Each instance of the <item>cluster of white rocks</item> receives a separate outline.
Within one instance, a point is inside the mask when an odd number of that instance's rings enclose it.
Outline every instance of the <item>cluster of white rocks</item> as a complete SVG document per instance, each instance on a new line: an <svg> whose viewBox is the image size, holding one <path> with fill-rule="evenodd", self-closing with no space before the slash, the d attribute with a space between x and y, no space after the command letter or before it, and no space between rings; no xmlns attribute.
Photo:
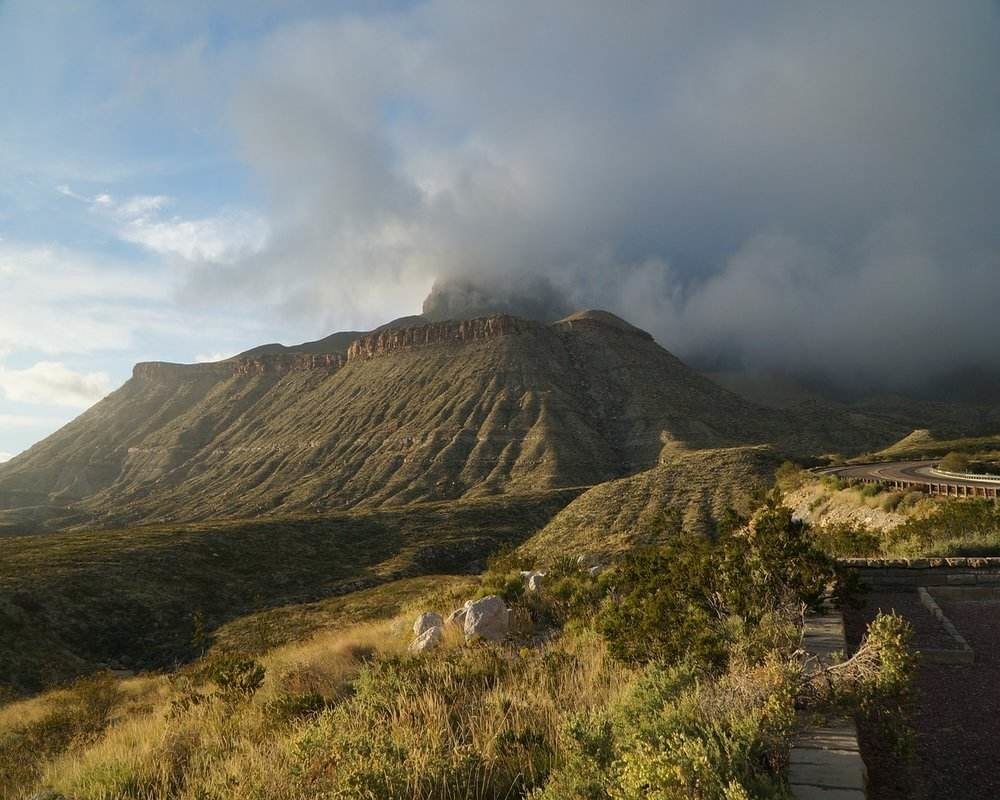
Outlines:
<svg viewBox="0 0 1000 800"><path fill-rule="evenodd" d="M413 626L414 638L409 647L411 653L423 653L437 646L443 637L445 625L453 626L462 630L467 642L482 640L491 641L501 641L506 637L509 630L509 611L502 599L496 595L490 595L477 600L469 600L462 607L451 612L445 621L440 615L433 612L425 612L418 617Z"/></svg>
<svg viewBox="0 0 1000 800"><path fill-rule="evenodd" d="M491 641L501 641L506 638L509 628L510 613L502 598L496 595L490 595L477 600L469 600L461 607L452 611L445 620L436 612L425 612L419 615L413 626L414 638L409 647L410 653L419 654L435 648L442 640L446 626L461 629L467 642L482 640ZM526 590L533 593L541 591L547 573L541 569L520 572L525 582ZM577 560L578 567L592 576L598 576L605 568L594 555L580 555Z"/></svg>

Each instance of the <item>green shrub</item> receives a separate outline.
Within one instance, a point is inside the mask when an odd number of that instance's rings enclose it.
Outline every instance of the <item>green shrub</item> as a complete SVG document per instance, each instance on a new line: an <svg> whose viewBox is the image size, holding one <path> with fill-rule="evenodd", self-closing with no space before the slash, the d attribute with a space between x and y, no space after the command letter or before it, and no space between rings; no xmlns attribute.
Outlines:
<svg viewBox="0 0 1000 800"><path fill-rule="evenodd" d="M925 499L927 495L919 491L912 491L906 493L903 497L899 505L899 510L907 510L912 508Z"/></svg>
<svg viewBox="0 0 1000 800"><path fill-rule="evenodd" d="M880 504L880 506L884 511L893 512L897 510L901 504L904 498L904 494L900 492L888 492L883 498Z"/></svg>
<svg viewBox="0 0 1000 800"><path fill-rule="evenodd" d="M884 488L881 484L875 483L863 483L860 488L860 493L863 498L870 498L881 494Z"/></svg>
<svg viewBox="0 0 1000 800"><path fill-rule="evenodd" d="M784 461L778 468L775 473L775 477L777 485L783 492L793 491L801 487L805 481L805 474L801 466L790 461Z"/></svg>
<svg viewBox="0 0 1000 800"><path fill-rule="evenodd" d="M909 519L884 535L884 551L893 555L908 556L936 556L984 554L995 551L1000 545L1000 507L995 501L986 499L940 501L929 515Z"/></svg>
<svg viewBox="0 0 1000 800"><path fill-rule="evenodd" d="M770 497L766 505L757 512L748 526L722 542L722 564L717 568L719 587L725 608L751 622L759 621L764 615L786 607L804 603L811 607L816 605L834 576L833 564L815 545L811 529L803 522L793 518L791 510L781 505L777 494Z"/></svg>
<svg viewBox="0 0 1000 800"><path fill-rule="evenodd" d="M793 718L794 671L776 661L747 671L732 671L717 679L707 679L689 661L670 668L650 663L621 702L604 715L592 715L573 719L562 733L563 757L543 790L533 796L539 800L560 800L571 797L593 800L687 800L692 797L707 800L783 796L779 776L787 759L787 741Z"/></svg>
<svg viewBox="0 0 1000 800"><path fill-rule="evenodd" d="M908 622L900 615L879 613L869 625L865 637L855 654L848 660L813 673L805 683L799 700L807 707L833 707L849 713L859 712L878 728L883 740L901 756L907 755L912 745L912 732L907 721L913 698L913 684L918 660L911 647L913 632Z"/></svg>
<svg viewBox="0 0 1000 800"><path fill-rule="evenodd" d="M970 465L969 455L953 451L943 457L939 463L938 467L942 470L952 472L961 473L968 472Z"/></svg>
<svg viewBox="0 0 1000 800"><path fill-rule="evenodd" d="M835 558L850 557L874 557L880 553L882 539L880 535L862 525L857 525L849 523L830 523L817 527L814 531L814 540L818 548L828 555Z"/></svg>
<svg viewBox="0 0 1000 800"><path fill-rule="evenodd" d="M208 674L224 696L235 699L251 697L262 685L265 677L265 668L256 660L244 657L237 654L225 654L215 658L209 665Z"/></svg>

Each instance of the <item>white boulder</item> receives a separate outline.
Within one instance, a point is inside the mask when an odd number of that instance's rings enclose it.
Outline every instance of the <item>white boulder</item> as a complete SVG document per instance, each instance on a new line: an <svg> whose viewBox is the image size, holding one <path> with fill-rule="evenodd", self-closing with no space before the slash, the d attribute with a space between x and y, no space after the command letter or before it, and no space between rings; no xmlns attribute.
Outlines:
<svg viewBox="0 0 1000 800"><path fill-rule="evenodd" d="M453 610L448 616L445 621L445 625L454 626L464 629L465 620L469 606L474 602L470 600L466 602L463 607Z"/></svg>
<svg viewBox="0 0 1000 800"><path fill-rule="evenodd" d="M537 592L541 590L542 586L542 579L546 576L546 572L537 571L530 573L527 577L527 590L530 592Z"/></svg>
<svg viewBox="0 0 1000 800"><path fill-rule="evenodd" d="M435 648L441 641L443 634L443 628L440 626L434 626L426 629L419 634L411 643L409 647L409 652L413 654L420 654Z"/></svg>
<svg viewBox="0 0 1000 800"><path fill-rule="evenodd" d="M425 612L420 615L413 624L413 632L415 636L419 637L426 631L431 628L443 626L443 620L441 616L434 612Z"/></svg>
<svg viewBox="0 0 1000 800"><path fill-rule="evenodd" d="M509 612L502 598L495 595L491 595L471 603L467 606L464 624L464 633L467 641L473 641L481 639L492 641L502 641L506 636L509 629Z"/></svg>

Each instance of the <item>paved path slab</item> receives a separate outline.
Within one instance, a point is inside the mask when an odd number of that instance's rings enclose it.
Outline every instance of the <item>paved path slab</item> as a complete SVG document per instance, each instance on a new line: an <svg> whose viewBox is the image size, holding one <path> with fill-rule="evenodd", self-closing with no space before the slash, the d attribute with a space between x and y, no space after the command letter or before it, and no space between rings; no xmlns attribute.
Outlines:
<svg viewBox="0 0 1000 800"><path fill-rule="evenodd" d="M794 737L790 755L789 782L793 797L800 800L864 800L867 774L859 749L856 727L852 720L826 720L819 724L808 724ZM806 671L814 671L831 662L835 654L843 654L847 648L842 615L830 609L827 613L807 617L803 633L803 649L806 654Z"/></svg>

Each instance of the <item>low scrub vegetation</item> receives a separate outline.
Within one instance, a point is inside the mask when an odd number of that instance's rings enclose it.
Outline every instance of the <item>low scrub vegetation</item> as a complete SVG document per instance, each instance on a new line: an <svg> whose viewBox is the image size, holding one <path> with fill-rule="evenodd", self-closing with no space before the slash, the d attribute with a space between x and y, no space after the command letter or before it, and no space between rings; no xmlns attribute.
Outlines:
<svg viewBox="0 0 1000 800"><path fill-rule="evenodd" d="M800 513L811 521L815 546L830 557L931 557L1000 555L1000 503L993 499L977 498L966 499L933 497L918 491L895 491L880 485L848 481L831 476L814 477L792 464L784 464L778 474L778 484L786 500L801 505Z"/></svg>
<svg viewBox="0 0 1000 800"><path fill-rule="evenodd" d="M331 626L304 640L257 652L215 649L179 672L120 680L105 692L83 684L68 688L61 704L51 694L18 703L18 713L0 717L1 764L20 753L18 772L2 776L4 791L23 798L44 787L73 800L384 798L663 800L731 800L787 796L784 774L796 705L838 704L891 710L896 673L906 638L886 636L858 673L843 668L835 697L822 697L803 674L796 658L802 610L818 600L832 576L829 561L816 550L810 531L773 499L746 525L733 524L714 541L682 534L674 541L586 569L566 558L549 565L539 587L527 592L517 551L495 560L476 588L463 580L441 585L393 619ZM419 656L406 652L414 614L432 608L444 613L476 594L502 594L512 609L513 629L507 642L466 644L457 629L448 628L439 647ZM31 746L50 724L66 731L40 750Z"/></svg>
<svg viewBox="0 0 1000 800"><path fill-rule="evenodd" d="M833 557L904 558L974 556L1000 556L1000 504L993 500L981 499L945 500L933 504L930 511L920 516L911 516L889 530L872 529L863 524L847 522L815 525L815 542L824 552ZM905 494L899 506L905 510L907 502Z"/></svg>
<svg viewBox="0 0 1000 800"><path fill-rule="evenodd" d="M580 490L560 490L533 495L415 504L402 509L349 511L324 515L137 527L124 530L74 531L4 538L0 569L0 692L33 693L110 665L134 670L163 668L195 658L219 636L244 649L260 651L308 634L316 614L298 614L304 604L321 603L336 609L337 599L363 589L428 574L480 571L486 558L500 547L519 544L545 525ZM360 605L358 616L394 600L369 596Z"/></svg>

